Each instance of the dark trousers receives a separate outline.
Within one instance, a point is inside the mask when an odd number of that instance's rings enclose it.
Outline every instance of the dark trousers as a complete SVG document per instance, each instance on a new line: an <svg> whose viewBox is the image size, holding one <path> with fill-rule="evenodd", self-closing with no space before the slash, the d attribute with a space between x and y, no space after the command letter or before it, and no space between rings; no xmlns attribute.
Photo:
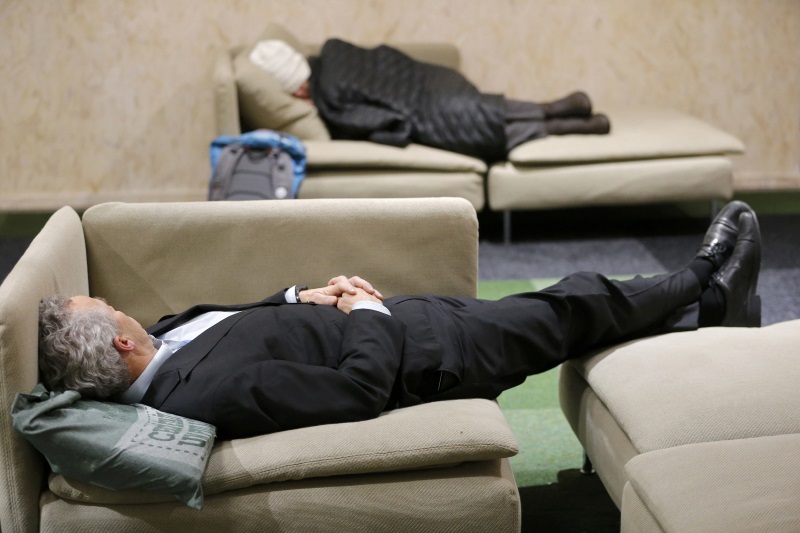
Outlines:
<svg viewBox="0 0 800 533"><path fill-rule="evenodd" d="M440 391L428 400L474 397L495 398L502 391L522 383L527 376L548 370L571 358L585 354L588 350L654 334L697 328L697 305L702 289L695 275L688 268L677 272L647 278L639 277L624 281L614 281L595 273L578 273L567 277L549 288L536 292L517 294L493 301L464 298L436 298L440 308L451 317L456 329L464 364L460 381L450 374L444 374Z"/></svg>
<svg viewBox="0 0 800 533"><path fill-rule="evenodd" d="M506 120L505 124L506 144L506 150L507 152L522 143L547 136L548 134L545 124L546 117L543 108L537 103L526 101L514 100L506 98Z"/></svg>

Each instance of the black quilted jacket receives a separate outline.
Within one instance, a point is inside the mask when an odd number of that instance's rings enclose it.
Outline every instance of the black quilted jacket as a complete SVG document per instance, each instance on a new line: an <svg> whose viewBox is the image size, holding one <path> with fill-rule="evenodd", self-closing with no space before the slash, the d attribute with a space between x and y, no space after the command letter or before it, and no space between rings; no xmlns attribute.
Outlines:
<svg viewBox="0 0 800 533"><path fill-rule="evenodd" d="M503 96L482 94L460 74L448 68L419 62L388 46L365 49L333 38L326 42L319 56L312 59L312 95L314 102L334 139L368 140L389 145L404 146L412 142L468 155L489 161L503 159L505 155L505 110Z"/></svg>

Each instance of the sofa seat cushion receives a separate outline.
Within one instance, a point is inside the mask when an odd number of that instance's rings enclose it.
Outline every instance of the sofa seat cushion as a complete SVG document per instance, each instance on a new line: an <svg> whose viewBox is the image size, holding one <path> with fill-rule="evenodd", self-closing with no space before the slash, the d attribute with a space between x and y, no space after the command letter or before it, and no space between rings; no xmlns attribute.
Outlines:
<svg viewBox="0 0 800 533"><path fill-rule="evenodd" d="M484 180L482 176L471 171L453 172L441 172L433 170L409 170L385 168L386 169L357 169L309 170L298 194L299 199L363 199L396 198L401 194L405 198L426 198L449 197L465 198L478 213L485 205Z"/></svg>
<svg viewBox="0 0 800 533"><path fill-rule="evenodd" d="M797 415L798 402L797 385L800 381L800 359L796 350L800 341L800 319L760 328L707 328L692 332L663 335L622 344L569 363L583 378L603 403L639 453L688 444L794 433L800 433L800 419Z"/></svg>
<svg viewBox="0 0 800 533"><path fill-rule="evenodd" d="M376 171L393 169L433 170L443 172L472 172L482 174L487 170L486 164L481 160L467 156L425 146L412 144L402 148L363 141L349 141L343 140L327 141L305 140L309 173L321 169L371 169Z"/></svg>
<svg viewBox="0 0 800 533"><path fill-rule="evenodd" d="M520 512L519 496L507 460L466 463L452 468L344 476L287 482L222 493L207 498L202 513L171 503L155 505L86 505L58 498L48 491L42 493L40 531L45 532L210 532L387 532L454 533L519 532Z"/></svg>
<svg viewBox="0 0 800 533"><path fill-rule="evenodd" d="M575 164L604 161L623 161L709 155L734 154L743 152L744 147L741 141L701 120L673 110L628 108L609 110L607 114L611 121L611 132L607 135L575 135L551 136L522 144L511 151L508 158L515 165L542 165Z"/></svg>
<svg viewBox="0 0 800 533"><path fill-rule="evenodd" d="M800 506L798 500L800 481L800 434L791 434L768 437L694 444L646 453L631 460L625 468L629 481L625 488L622 510L622 532L642 531L641 524L654 521L662 531L670 533L698 532L709 533L752 532L788 533L800 531Z"/></svg>
<svg viewBox="0 0 800 533"><path fill-rule="evenodd" d="M472 399L439 402L390 411L375 419L362 422L317 426L245 439L218 442L213 448L203 480L203 493L207 496L223 492L269 483L320 477L430 468L509 457L519 452L516 440L497 404L487 400ZM139 491L110 491L55 475L49 481L49 489L61 498L89 503L111 504L146 503L172 500L171 496Z"/></svg>
<svg viewBox="0 0 800 533"><path fill-rule="evenodd" d="M605 205L631 205L731 198L733 191L731 162L726 158L718 156L699 157L683 157L643 160L598 162L575 165L524 166L508 162L496 164L490 170L488 178L488 203L494 210L550 209Z"/></svg>

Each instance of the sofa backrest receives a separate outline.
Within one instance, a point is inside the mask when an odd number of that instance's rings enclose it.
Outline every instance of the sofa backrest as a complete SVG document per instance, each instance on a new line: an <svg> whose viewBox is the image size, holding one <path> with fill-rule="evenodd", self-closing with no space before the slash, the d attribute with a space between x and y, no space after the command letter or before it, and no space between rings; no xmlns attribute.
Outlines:
<svg viewBox="0 0 800 533"><path fill-rule="evenodd" d="M88 294L87 266L82 226L77 212L66 206L54 214L0 286L0 428L0 452L3 458L0 462L0 531L23 532L39 531L39 498L47 466L43 459L23 438L13 431L10 412L13 399L17 392L29 392L38 381L38 303L41 298L55 293L74 294Z"/></svg>
<svg viewBox="0 0 800 533"><path fill-rule="evenodd" d="M386 297L399 294L430 293L470 296L477 292L477 221L473 206L461 198L420 199L358 199L138 204L111 203L95 206L84 212L83 223L86 240L91 295L106 297L110 304L128 313L146 327L165 315L179 312L196 303L239 303L257 301L291 285L324 286L334 274L359 275L373 283Z"/></svg>
<svg viewBox="0 0 800 533"><path fill-rule="evenodd" d="M435 64L458 70L460 66L460 56L458 48L454 44L435 42L421 42L417 43L403 42L373 43L361 43L355 42L358 46L370 47L382 44L388 44L405 53L416 60ZM299 38L285 27L274 23L270 23L255 42L272 39L282 40L300 52L307 56L317 55L320 51L324 42L317 42L307 41Z"/></svg>

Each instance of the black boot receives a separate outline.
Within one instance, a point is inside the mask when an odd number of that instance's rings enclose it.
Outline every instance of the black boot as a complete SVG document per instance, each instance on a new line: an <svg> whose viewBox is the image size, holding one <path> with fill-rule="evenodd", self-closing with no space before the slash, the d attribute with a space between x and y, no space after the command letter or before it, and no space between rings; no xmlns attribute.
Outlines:
<svg viewBox="0 0 800 533"><path fill-rule="evenodd" d="M607 116L602 114L598 114L588 118L570 118L550 119L545 121L545 127L549 135L586 134L606 134L610 132L610 122Z"/></svg>
<svg viewBox="0 0 800 533"><path fill-rule="evenodd" d="M578 91L556 101L550 103L540 104L544 112L546 118L583 117L589 118L592 114L592 104L588 95L584 92Z"/></svg>

